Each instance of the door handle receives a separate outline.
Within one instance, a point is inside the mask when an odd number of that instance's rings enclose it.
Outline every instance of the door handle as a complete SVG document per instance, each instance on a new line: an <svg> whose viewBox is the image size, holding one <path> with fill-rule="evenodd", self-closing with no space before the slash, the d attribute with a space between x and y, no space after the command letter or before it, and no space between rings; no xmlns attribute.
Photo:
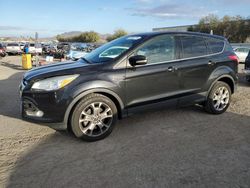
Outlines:
<svg viewBox="0 0 250 188"><path fill-rule="evenodd" d="M212 66L216 64L216 63L210 60L208 63L209 66Z"/></svg>

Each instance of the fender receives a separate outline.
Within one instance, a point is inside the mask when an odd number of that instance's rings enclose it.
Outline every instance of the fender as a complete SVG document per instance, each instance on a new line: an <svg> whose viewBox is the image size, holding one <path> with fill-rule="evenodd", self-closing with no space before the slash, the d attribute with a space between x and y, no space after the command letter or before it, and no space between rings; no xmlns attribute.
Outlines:
<svg viewBox="0 0 250 188"><path fill-rule="evenodd" d="M219 80L223 78L228 78L232 81L234 86L233 85L233 89L235 89L235 85L236 85L238 79L236 75L234 70L227 66L223 66L219 67L213 71L210 75L208 80L208 84L206 86L208 92L207 93L207 97L208 95L215 83Z"/></svg>
<svg viewBox="0 0 250 188"><path fill-rule="evenodd" d="M73 100L69 104L64 116L64 122L65 126L67 126L68 120L70 113L77 102L83 98L85 96L92 93L105 93L110 95L116 99L118 102L121 110L122 112L124 108L124 104L122 98L114 91L106 88L107 86L109 87L116 88L117 90L117 86L115 84L105 81L94 81L92 82L88 82L80 85L72 92L72 96L71 96ZM104 89L104 85L105 83L105 87Z"/></svg>

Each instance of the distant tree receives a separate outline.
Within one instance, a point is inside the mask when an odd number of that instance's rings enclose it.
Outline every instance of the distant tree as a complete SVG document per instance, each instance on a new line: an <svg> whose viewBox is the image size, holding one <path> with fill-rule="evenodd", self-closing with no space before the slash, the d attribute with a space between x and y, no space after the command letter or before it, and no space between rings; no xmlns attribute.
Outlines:
<svg viewBox="0 0 250 188"><path fill-rule="evenodd" d="M57 35L56 38L59 42L66 42L66 39L68 38L65 38L59 35Z"/></svg>
<svg viewBox="0 0 250 188"><path fill-rule="evenodd" d="M193 26L189 26L187 29L187 31L194 32L195 30Z"/></svg>
<svg viewBox="0 0 250 188"><path fill-rule="evenodd" d="M88 31L90 32L84 32L78 36L74 37L73 36L73 41L76 42L87 42L85 43L97 42L100 38L99 34L93 31Z"/></svg>
<svg viewBox="0 0 250 188"><path fill-rule="evenodd" d="M84 32L79 35L71 37L65 37L58 35L56 36L58 37L56 37L59 42L81 42L88 43L97 42L100 38L99 34L93 31L88 31L90 32Z"/></svg>
<svg viewBox="0 0 250 188"><path fill-rule="evenodd" d="M107 36L107 41L111 41L115 39L119 38L128 34L125 30L121 29L119 29L115 31L114 34L108 37Z"/></svg>
<svg viewBox="0 0 250 188"><path fill-rule="evenodd" d="M192 28L192 31L198 32L209 33L212 29L214 34L221 35L225 37L231 42L245 42L248 37L250 36L250 22L249 20L245 20L244 18L240 16L236 16L232 17L226 15L221 19L220 19L215 15L208 15L208 16L201 18L197 26L193 27ZM190 29L191 29L191 28L187 28Z"/></svg>

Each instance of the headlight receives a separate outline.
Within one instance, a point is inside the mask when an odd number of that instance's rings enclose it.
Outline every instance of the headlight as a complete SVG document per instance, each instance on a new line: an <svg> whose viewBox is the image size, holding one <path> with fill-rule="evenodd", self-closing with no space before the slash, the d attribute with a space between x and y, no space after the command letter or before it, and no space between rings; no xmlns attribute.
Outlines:
<svg viewBox="0 0 250 188"><path fill-rule="evenodd" d="M61 76L53 77L42 80L36 82L32 85L32 89L39 90L50 91L59 89L64 87L70 83L78 77L80 75L68 75L64 76Z"/></svg>

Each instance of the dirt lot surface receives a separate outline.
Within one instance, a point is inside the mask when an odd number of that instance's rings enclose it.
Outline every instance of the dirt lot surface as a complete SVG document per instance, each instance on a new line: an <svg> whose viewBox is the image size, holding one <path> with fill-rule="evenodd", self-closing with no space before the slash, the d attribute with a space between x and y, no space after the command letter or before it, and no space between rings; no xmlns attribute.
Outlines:
<svg viewBox="0 0 250 188"><path fill-rule="evenodd" d="M238 187L245 188L250 187L250 84L246 83L241 75L240 83L237 92L233 97L233 101L229 110L222 115L216 116L205 113L199 107L192 107L180 109L167 109L152 113L145 113L127 118L119 122L113 133L107 138L99 142L89 143L83 142L66 133L60 133L48 128L20 120L18 86L24 72L20 66L21 57L10 56L0 60L0 187L25 187L106 187L123 188L134 187L200 187L213 187L223 188ZM239 69L243 68L241 64Z"/></svg>

